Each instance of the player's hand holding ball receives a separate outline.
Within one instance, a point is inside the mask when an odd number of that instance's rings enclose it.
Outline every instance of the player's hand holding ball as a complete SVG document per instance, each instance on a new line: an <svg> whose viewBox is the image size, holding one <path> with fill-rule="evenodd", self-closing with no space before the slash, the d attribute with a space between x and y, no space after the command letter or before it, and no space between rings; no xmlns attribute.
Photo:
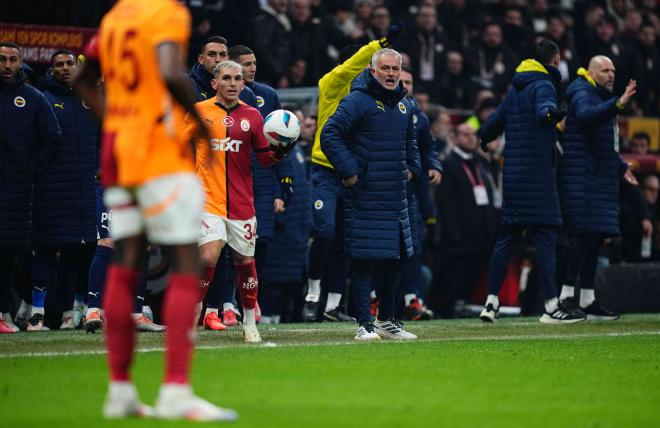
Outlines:
<svg viewBox="0 0 660 428"><path fill-rule="evenodd" d="M280 160L287 156L289 152L293 149L300 134L300 123L297 117L290 111L280 109L272 112L264 119L263 132L266 139L270 144L274 159Z"/></svg>

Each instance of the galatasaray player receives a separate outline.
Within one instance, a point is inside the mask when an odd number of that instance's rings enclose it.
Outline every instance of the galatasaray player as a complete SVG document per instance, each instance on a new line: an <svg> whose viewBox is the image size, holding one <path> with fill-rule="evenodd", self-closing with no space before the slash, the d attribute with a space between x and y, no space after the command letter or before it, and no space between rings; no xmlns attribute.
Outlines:
<svg viewBox="0 0 660 428"><path fill-rule="evenodd" d="M172 270L162 312L167 325L165 378L153 413L163 419L233 420L237 417L234 411L219 408L193 394L189 380L190 363L193 349L193 321L199 284L199 258L196 244L203 205L203 190L194 172L193 154L184 136L183 121L186 110L198 123L200 133L207 133L194 107L183 64L190 32L190 16L188 10L173 0L120 0L104 18L100 26L97 53L91 45L86 56L100 60L100 69L89 60L78 78L77 87L97 114L103 114L102 175L105 204L113 213L110 228L115 247L112 264L109 268L104 303L107 323L106 336L111 380L103 412L106 417L115 418L146 415L151 411L141 403L129 375L135 341L135 324L131 316L134 291L139 283L147 239L169 251L172 259ZM94 85L100 73L104 77L106 96L104 104Z"/></svg>
<svg viewBox="0 0 660 428"><path fill-rule="evenodd" d="M254 257L257 228L255 215L251 158L252 151L262 166L267 167L284 158L293 145L272 152L262 132L263 120L259 111L239 101L239 95L244 86L242 65L232 61L224 61L213 67L216 97L194 104L200 115L210 128L210 143L203 139L197 139L196 150L197 173L207 194L199 239L200 254L204 268L200 285L199 302L203 301L209 284L213 278L219 255L224 245L228 244L232 250L241 302L243 309L243 327L246 342L260 342L261 338L256 327L255 310L257 301L258 283Z"/></svg>

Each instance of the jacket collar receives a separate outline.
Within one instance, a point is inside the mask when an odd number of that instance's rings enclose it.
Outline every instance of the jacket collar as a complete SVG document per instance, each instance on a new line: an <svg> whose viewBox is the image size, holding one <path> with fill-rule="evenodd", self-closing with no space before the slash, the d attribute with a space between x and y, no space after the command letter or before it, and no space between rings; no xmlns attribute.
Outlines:
<svg viewBox="0 0 660 428"><path fill-rule="evenodd" d="M588 72L585 68L581 67L577 70L577 75L585 79L591 86L596 87L597 85L595 81L593 79L588 73Z"/></svg>
<svg viewBox="0 0 660 428"><path fill-rule="evenodd" d="M454 145L453 150L459 157L460 157L464 160L472 160L474 156L472 153L469 153L464 151L458 147Z"/></svg>

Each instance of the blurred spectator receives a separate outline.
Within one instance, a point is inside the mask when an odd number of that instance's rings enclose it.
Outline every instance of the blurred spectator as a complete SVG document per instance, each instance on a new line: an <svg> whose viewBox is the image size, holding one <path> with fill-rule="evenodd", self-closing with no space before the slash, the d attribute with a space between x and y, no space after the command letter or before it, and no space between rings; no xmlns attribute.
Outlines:
<svg viewBox="0 0 660 428"><path fill-rule="evenodd" d="M444 61L444 53L449 47L449 41L443 29L438 23L436 9L428 5L422 5L415 18L415 26L402 34L397 44L397 49L406 53L410 58L414 78L419 90L434 94L437 90L436 82L444 72L445 68Z"/></svg>
<svg viewBox="0 0 660 428"><path fill-rule="evenodd" d="M446 56L447 72L442 74L439 78L438 89L433 100L444 107L452 109L469 109L471 106L471 95L472 83L468 77L464 74L464 65L463 56L459 50L449 50Z"/></svg>
<svg viewBox="0 0 660 428"><path fill-rule="evenodd" d="M567 31L565 23L559 15L548 16L547 25L547 30L544 36L554 42L559 46L561 55L560 63L558 68L561 74L563 84L567 83L575 73L579 65L578 53L575 47L570 33Z"/></svg>
<svg viewBox="0 0 660 428"><path fill-rule="evenodd" d="M491 96L486 96L477 101L475 109L475 114L469 117L465 122L472 127L475 132L479 131L481 127L486 121L491 114L495 111L499 104L495 98ZM485 93L488 95L488 92Z"/></svg>
<svg viewBox="0 0 660 428"><path fill-rule="evenodd" d="M614 93L622 93L627 83L632 76L633 64L632 51L626 48L626 46L617 39L617 27L616 20L611 16L607 15L598 21L595 30L586 35L586 43L584 51L582 53L582 62L585 63L595 56L600 55L606 56L612 60L614 64L616 72L616 77L614 85Z"/></svg>
<svg viewBox="0 0 660 428"><path fill-rule="evenodd" d="M522 9L514 6L506 9L504 16L502 29L505 41L508 46L521 57L528 57L530 47L533 40L533 35L525 24Z"/></svg>
<svg viewBox="0 0 660 428"><path fill-rule="evenodd" d="M638 32L642 23L642 18L641 14L638 10L634 9L630 9L627 13L621 30L619 38L622 43L629 47L633 47L637 40L638 36Z"/></svg>
<svg viewBox="0 0 660 428"><path fill-rule="evenodd" d="M417 91L414 96L416 102L418 106L423 112L427 113L428 110L430 105L430 96L427 92L421 91Z"/></svg>
<svg viewBox="0 0 660 428"><path fill-rule="evenodd" d="M321 19L312 15L310 0L291 0L290 15L292 27L292 50L295 61L288 66L286 86L290 87L315 85L319 78L333 65L334 61L329 56L326 48L329 44L328 34L324 28Z"/></svg>
<svg viewBox="0 0 660 428"><path fill-rule="evenodd" d="M549 10L548 0L534 0L532 4L532 12L531 16L532 20L532 29L535 34L539 34L548 31L547 27L549 22L549 18L548 14Z"/></svg>
<svg viewBox="0 0 660 428"><path fill-rule="evenodd" d="M468 5L468 0L448 0L440 4L438 8L440 17L440 21L450 41L456 46L468 46L471 37L470 30L478 14L474 13L474 5Z"/></svg>
<svg viewBox="0 0 660 428"><path fill-rule="evenodd" d="M193 13L193 30L190 39L188 53L187 66L192 67L197 61L198 52L202 51L202 49L204 42L209 36L212 27L209 19L205 16L197 16Z"/></svg>
<svg viewBox="0 0 660 428"><path fill-rule="evenodd" d="M255 19L254 28L259 30L254 32L253 48L256 56L260 62L260 80L272 86L286 86L284 78L288 66L291 62L293 54L292 49L292 28L290 20L285 13L289 2L288 0L268 0L267 5L262 8L262 13Z"/></svg>
<svg viewBox="0 0 660 428"><path fill-rule="evenodd" d="M441 254L437 268L437 286L443 287L446 303L442 309L442 316L447 317L455 316L455 303L464 302L470 294L477 278L485 268L492 246L496 230L496 220L491 191L484 167L476 153L478 142L474 129L465 123L457 127L455 135L455 145L449 155L443 162L444 176L436 193L436 204L438 208L440 224L442 229ZM476 186L487 192L487 199L476 199Z"/></svg>
<svg viewBox="0 0 660 428"><path fill-rule="evenodd" d="M360 45L368 43L369 41L378 39L386 35L387 30L391 23L391 18L389 10L384 6L376 6L372 11L368 26L366 28L362 36L354 41L355 43Z"/></svg>
<svg viewBox="0 0 660 428"><path fill-rule="evenodd" d="M632 2L629 0L605 0L606 8L606 12L614 18L616 26L618 30L622 29L624 25L624 21L628 11L633 8Z"/></svg>
<svg viewBox="0 0 660 428"><path fill-rule="evenodd" d="M654 260L660 260L660 226L658 214L658 195L660 187L660 180L656 174L649 174L641 180L641 191L649 209L650 219L653 224L653 234L651 254L651 258Z"/></svg>
<svg viewBox="0 0 660 428"><path fill-rule="evenodd" d="M658 116L660 113L660 53L658 48L656 31L652 25L648 22L641 25L638 32L637 42L634 46L635 50L634 59L634 77L637 81L638 85L638 94L636 98L637 113L647 115Z"/></svg>
<svg viewBox="0 0 660 428"><path fill-rule="evenodd" d="M620 213L621 235L621 251L622 259L626 262L638 262L643 260L642 253L642 241L644 237L651 236L653 229L652 216L644 196L639 188L624 182L621 186L620 193L620 202L621 206Z"/></svg>
<svg viewBox="0 0 660 428"><path fill-rule="evenodd" d="M364 36L366 31L370 24L370 20L373 12L374 4L374 0L357 0L354 4L354 11L352 15L349 19L352 23L355 29L352 38L358 38Z"/></svg>
<svg viewBox="0 0 660 428"><path fill-rule="evenodd" d="M637 155L645 155L649 153L650 140L650 136L645 132L639 132L634 134L629 144L631 153Z"/></svg>
<svg viewBox="0 0 660 428"><path fill-rule="evenodd" d="M484 26L481 35L480 41L478 45L467 48L465 58L466 70L471 76L473 80L479 87L492 90L498 98L503 96L510 82L518 62L518 56L504 43L503 38L502 30L499 24L491 22Z"/></svg>

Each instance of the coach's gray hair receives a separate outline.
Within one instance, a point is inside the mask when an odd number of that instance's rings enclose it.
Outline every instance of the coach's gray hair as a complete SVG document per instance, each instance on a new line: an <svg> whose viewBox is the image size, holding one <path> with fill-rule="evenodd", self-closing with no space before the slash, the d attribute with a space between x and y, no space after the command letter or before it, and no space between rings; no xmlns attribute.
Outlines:
<svg viewBox="0 0 660 428"><path fill-rule="evenodd" d="M391 55L396 57L399 61L399 66L403 65L402 64L402 58L401 54L397 51L393 49L389 48L385 48L380 50L373 54L371 61L371 67L375 69L376 67L377 62L380 57L386 55Z"/></svg>
<svg viewBox="0 0 660 428"><path fill-rule="evenodd" d="M243 68L241 65L234 61L228 60L226 60L219 63L213 67L212 72L216 78L219 74L221 69L226 68L233 68L237 69L242 72L241 73L242 76L243 72Z"/></svg>

